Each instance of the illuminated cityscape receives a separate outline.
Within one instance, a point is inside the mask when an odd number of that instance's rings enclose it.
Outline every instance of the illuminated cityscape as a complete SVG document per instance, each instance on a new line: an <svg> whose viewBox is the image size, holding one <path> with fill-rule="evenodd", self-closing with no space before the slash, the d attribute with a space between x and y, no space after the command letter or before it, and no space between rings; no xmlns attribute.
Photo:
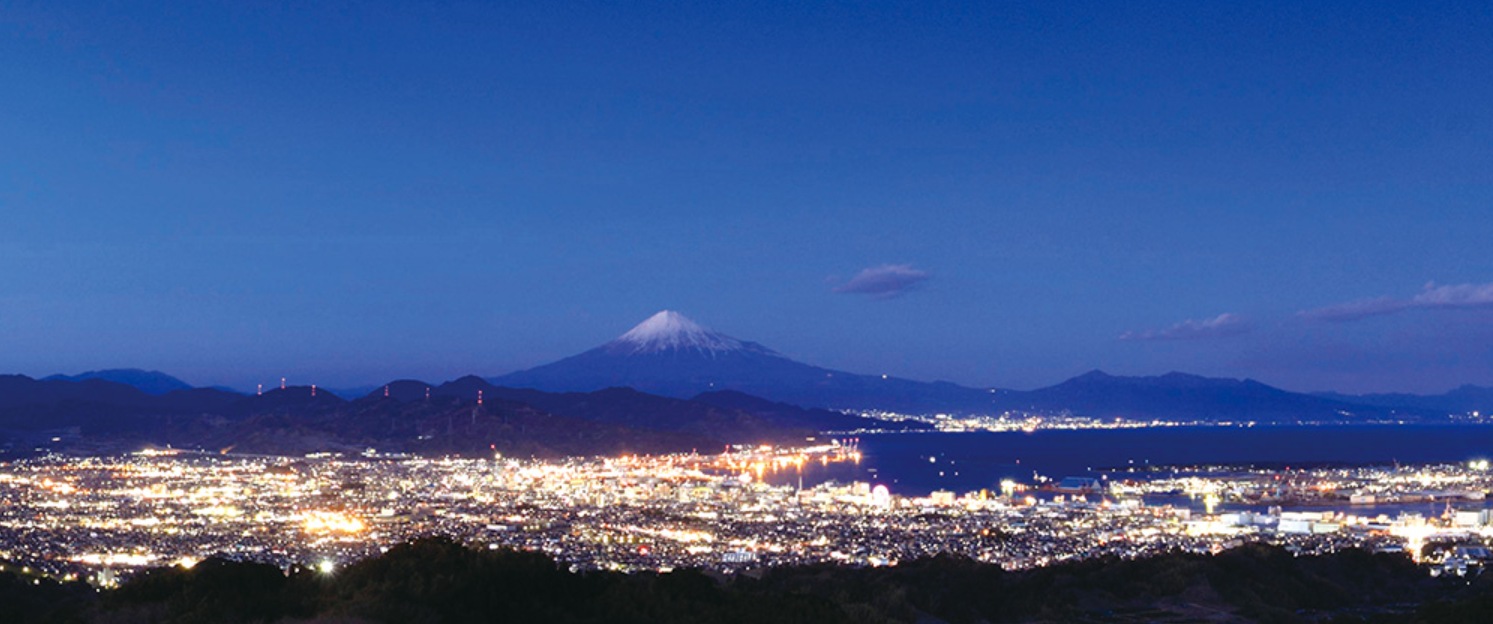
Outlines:
<svg viewBox="0 0 1493 624"><path fill-rule="evenodd" d="M1493 3L968 2L25 2L0 4L0 182L0 624L542 622L556 624L928 624L1064 622L1481 623L1493 606L1493 226Z"/></svg>
<svg viewBox="0 0 1493 624"><path fill-rule="evenodd" d="M152 450L116 457L47 456L0 464L0 558L38 573L107 587L146 567L192 564L212 555L327 570L419 536L444 535L487 548L506 546L542 551L577 569L662 570L690 566L737 574L779 565L824 562L879 566L945 552L1016 569L1100 556L1133 558L1173 551L1213 553L1254 541L1285 545L1298 553L1325 553L1348 547L1407 552L1421 561L1425 544L1482 545L1493 533L1482 499L1493 483L1486 461L1462 465L1277 470L1204 467L1153 473L1107 473L1101 480L1002 481L989 490L899 495L876 483L823 483L804 488L765 483L767 474L800 471L806 463L859 462L859 450L839 443L800 449L751 448L713 456L680 455L539 461L504 458L423 458L383 455L282 457L227 456ZM1425 561L1464 573L1469 560L1450 558L1450 549Z"/></svg>

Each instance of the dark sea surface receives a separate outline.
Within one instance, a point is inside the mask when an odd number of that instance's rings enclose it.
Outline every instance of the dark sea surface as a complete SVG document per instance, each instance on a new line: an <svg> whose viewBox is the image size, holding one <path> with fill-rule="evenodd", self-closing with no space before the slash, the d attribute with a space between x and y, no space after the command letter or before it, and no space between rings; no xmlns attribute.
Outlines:
<svg viewBox="0 0 1493 624"><path fill-rule="evenodd" d="M1276 465L1453 463L1493 458L1493 425L1334 425L1320 426L1187 427L1099 430L1045 430L1033 432L895 433L858 436L862 462L822 465L810 462L800 471L790 468L764 477L772 483L813 485L825 481L866 481L887 486L895 495L918 496L940 488L962 493L983 488L996 490L1002 478L1032 483L1035 473L1058 480L1067 476L1097 476L1105 472L1151 469L1175 465L1260 463Z"/></svg>

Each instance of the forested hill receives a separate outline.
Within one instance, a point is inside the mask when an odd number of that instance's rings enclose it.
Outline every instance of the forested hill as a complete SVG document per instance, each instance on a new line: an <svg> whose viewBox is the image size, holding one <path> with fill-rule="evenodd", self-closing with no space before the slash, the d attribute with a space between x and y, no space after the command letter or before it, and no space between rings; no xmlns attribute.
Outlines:
<svg viewBox="0 0 1493 624"><path fill-rule="evenodd" d="M661 574L573 573L541 553L469 548L439 537L397 547L329 574L297 567L288 573L270 565L209 559L191 569L161 568L134 577L117 589L98 593L79 583L63 585L0 573L0 601L7 621L101 623L124 622L353 622L756 623L1103 622L1482 622L1493 603L1493 578L1433 579L1405 557L1351 550L1321 557L1297 557L1279 548L1252 544L1216 555L1172 554L1141 560L1094 560L1017 572L960 558L936 557L884 568L796 567L718 577L690 569Z"/></svg>

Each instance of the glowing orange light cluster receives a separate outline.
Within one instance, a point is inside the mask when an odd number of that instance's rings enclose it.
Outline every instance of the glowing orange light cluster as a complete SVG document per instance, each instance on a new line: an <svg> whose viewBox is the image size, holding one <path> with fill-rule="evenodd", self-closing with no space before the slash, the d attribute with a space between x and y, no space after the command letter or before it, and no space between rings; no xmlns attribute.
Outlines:
<svg viewBox="0 0 1493 624"><path fill-rule="evenodd" d="M320 534L334 533L349 534L361 533L367 529L366 525L362 519L342 512L324 511L311 511L304 514L303 527L307 533Z"/></svg>

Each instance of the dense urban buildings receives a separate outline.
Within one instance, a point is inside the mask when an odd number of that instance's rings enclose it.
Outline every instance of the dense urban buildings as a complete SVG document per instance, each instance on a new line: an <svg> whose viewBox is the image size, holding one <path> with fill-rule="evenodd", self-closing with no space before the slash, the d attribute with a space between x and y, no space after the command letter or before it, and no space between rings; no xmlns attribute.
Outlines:
<svg viewBox="0 0 1493 624"><path fill-rule="evenodd" d="M1174 551L1214 553L1254 541L1285 545L1298 553L1322 553L1350 547L1407 553L1441 571L1464 573L1488 556L1484 545L1493 533L1482 499L1493 483L1486 461L1460 465L1300 469L1197 467L1106 474L1100 479L1039 479L1033 483L1001 482L979 491L899 493L869 482L772 485L763 477L801 470L806 463L858 462L856 447L838 443L808 448L749 448L722 454L523 461L504 457L436 459L388 455L280 457L219 455L153 450L112 457L43 456L0 465L0 559L42 574L108 586L147 566L191 565L211 555L328 570L420 536L445 535L478 546L540 550L577 569L654 570L694 567L732 574L781 565L827 562L879 567L946 552L1017 569L1106 555L1134 558Z"/></svg>

